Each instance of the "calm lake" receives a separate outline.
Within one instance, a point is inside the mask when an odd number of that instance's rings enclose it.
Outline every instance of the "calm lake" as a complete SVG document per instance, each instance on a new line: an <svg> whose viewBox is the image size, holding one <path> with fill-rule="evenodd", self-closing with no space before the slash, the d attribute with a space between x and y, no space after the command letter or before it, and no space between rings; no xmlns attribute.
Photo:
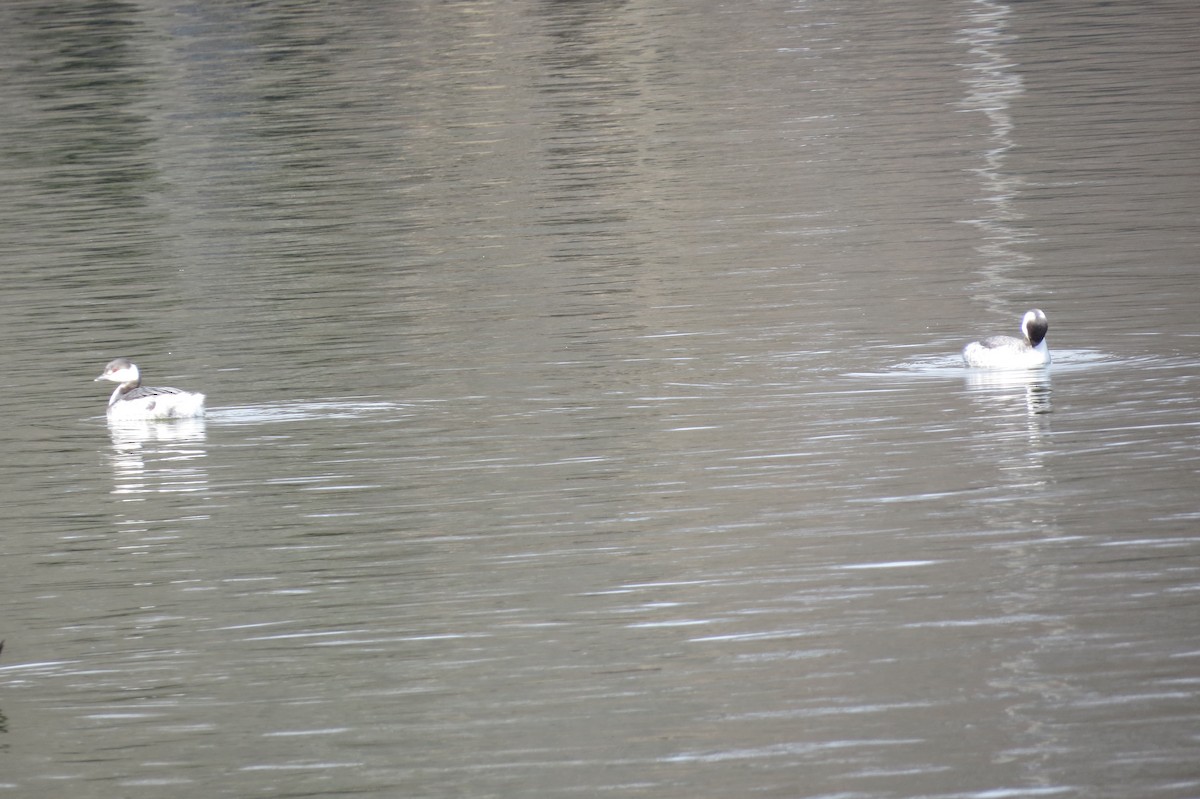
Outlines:
<svg viewBox="0 0 1200 799"><path fill-rule="evenodd" d="M824 797L840 799L1066 797L1194 799L1200 795L1200 78L1194 0L1117 3L592 0L289 2L144 0L67 3L14 0L1 5L0 334L10 387L1 400L0 796L88 799L299 797ZM148 383L204 391L210 411L201 421L108 425L100 369L118 355L135 359ZM1017 331L1022 313L1037 306L1049 317L1050 368L998 374L965 369L957 353L972 337Z"/></svg>

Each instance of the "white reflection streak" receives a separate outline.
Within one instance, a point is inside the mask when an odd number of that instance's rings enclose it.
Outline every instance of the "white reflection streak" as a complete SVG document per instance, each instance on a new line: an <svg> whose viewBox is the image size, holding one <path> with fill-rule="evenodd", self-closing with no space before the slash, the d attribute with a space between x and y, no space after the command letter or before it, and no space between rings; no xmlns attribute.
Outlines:
<svg viewBox="0 0 1200 799"><path fill-rule="evenodd" d="M1008 151L1014 147L1011 101L1025 91L1020 76L1011 70L1013 65L1004 55L1002 47L1014 37L1006 32L1006 19L1012 12L1008 4L987 0L974 0L968 13L969 23L961 32L973 60L966 65L969 71L964 80L970 90L960 105L967 111L984 113L989 123L988 147L982 154L984 165L975 171L983 182L984 194L980 201L988 210L978 218L962 220L978 228L983 235L983 243L977 249L985 258L981 285L976 296L995 311L1007 308L1006 300L1015 287L1009 271L1030 262L1031 258L1019 252L1017 247L1032 235L1018 230L1010 224L1022 218L1012 204L1022 185L1021 178L1003 173L1003 162Z"/></svg>
<svg viewBox="0 0 1200 799"><path fill-rule="evenodd" d="M1051 388L1049 371L1042 369L1023 370L971 370L966 379L967 386L988 408L990 412L997 416L1009 413L1016 415L1023 413L1030 423L1037 422L1039 417L1051 411Z"/></svg>
<svg viewBox="0 0 1200 799"><path fill-rule="evenodd" d="M1048 371L1041 369L992 372L973 370L966 380L972 400L982 407L981 417L993 420L994 426L992 435L1019 445L1012 448L995 446L996 439L989 440L988 445L999 467L1015 477L1019 475L1031 485L1044 485L1049 478L1044 471L1044 439L1048 429L1051 409L1051 385Z"/></svg>
<svg viewBox="0 0 1200 799"><path fill-rule="evenodd" d="M982 154L984 165L975 171L983 183L984 195L979 202L989 210L978 219L964 220L981 231L984 243L977 250L986 257L976 297L996 311L1007 309L1014 294L1028 294L1027 284L1008 275L1033 260L1016 249L1032 235L1015 229L1014 224L1022 217L1013 204L1023 184L1022 178L1004 173L1003 166L1008 151L1014 147L1011 102L1024 92L1023 82L1002 49L1016 37L1007 32L1007 21L1012 12L1010 5L994 0L972 0L968 10L969 23L960 31L973 59L966 65L969 71L964 80L970 90L961 104L965 111L982 112L989 122L988 146ZM966 383L990 417L1015 422L1011 435L1024 437L1029 447L1014 454L1014 465L1025 470L1042 468L1041 458L1027 454L1040 452L1051 397L1048 370L970 371Z"/></svg>
<svg viewBox="0 0 1200 799"><path fill-rule="evenodd" d="M203 418L164 422L109 422L113 448L110 458L114 481L113 493L129 499L129 495L202 491L207 487L207 474L202 465L206 452L204 445L206 438Z"/></svg>

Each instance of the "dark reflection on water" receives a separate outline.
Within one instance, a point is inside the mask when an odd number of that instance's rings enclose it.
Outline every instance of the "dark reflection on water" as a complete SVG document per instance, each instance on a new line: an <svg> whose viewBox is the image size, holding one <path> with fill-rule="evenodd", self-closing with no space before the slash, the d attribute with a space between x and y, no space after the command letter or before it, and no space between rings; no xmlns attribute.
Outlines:
<svg viewBox="0 0 1200 799"><path fill-rule="evenodd" d="M1043 6L967 0L949 6L677 3L4 4L0 29L8 69L0 134L3 335L12 387L2 402L5 614L0 626L0 793L85 796L196 795L547 796L1194 796L1200 788L1194 765L1197 472L1196 159L1190 4ZM209 395L210 415L193 423L105 426L95 369L117 355L133 355L160 384L192 385ZM1035 304L1053 317L1051 368L996 374L963 368L958 352L971 335L1005 326Z"/></svg>

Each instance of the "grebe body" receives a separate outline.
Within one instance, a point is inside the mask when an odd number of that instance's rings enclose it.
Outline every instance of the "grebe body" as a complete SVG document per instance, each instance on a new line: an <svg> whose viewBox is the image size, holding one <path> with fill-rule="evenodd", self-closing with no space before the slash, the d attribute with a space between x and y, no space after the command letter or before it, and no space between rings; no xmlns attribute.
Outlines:
<svg viewBox="0 0 1200 799"><path fill-rule="evenodd" d="M1045 315L1040 309L1032 309L1024 314L1021 323L1022 338L1007 336L992 336L967 344L961 352L967 366L990 369L1025 369L1050 365L1051 358L1046 339L1049 324Z"/></svg>
<svg viewBox="0 0 1200 799"><path fill-rule="evenodd" d="M192 418L203 415L205 395L169 387L146 387L141 385L140 373L137 366L126 358L118 358L108 363L103 372L95 381L105 380L118 383L110 398L107 409L107 417L113 421L142 421Z"/></svg>

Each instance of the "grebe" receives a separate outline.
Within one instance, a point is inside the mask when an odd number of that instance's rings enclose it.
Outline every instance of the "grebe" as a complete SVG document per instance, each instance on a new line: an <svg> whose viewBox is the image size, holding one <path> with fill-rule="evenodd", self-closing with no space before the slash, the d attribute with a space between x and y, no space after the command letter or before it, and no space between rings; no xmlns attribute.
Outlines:
<svg viewBox="0 0 1200 799"><path fill-rule="evenodd" d="M167 387L142 387L138 367L127 358L118 358L108 363L103 372L95 381L108 380L119 384L111 396L107 408L108 419L116 421L155 420L195 417L203 414L204 395Z"/></svg>
<svg viewBox="0 0 1200 799"><path fill-rule="evenodd" d="M1052 359L1045 339L1048 329L1048 322L1044 313L1037 308L1025 312L1021 322L1022 339L1009 336L992 336L967 344L962 351L963 358L968 366L993 369L1016 369L1031 368L1048 365Z"/></svg>

